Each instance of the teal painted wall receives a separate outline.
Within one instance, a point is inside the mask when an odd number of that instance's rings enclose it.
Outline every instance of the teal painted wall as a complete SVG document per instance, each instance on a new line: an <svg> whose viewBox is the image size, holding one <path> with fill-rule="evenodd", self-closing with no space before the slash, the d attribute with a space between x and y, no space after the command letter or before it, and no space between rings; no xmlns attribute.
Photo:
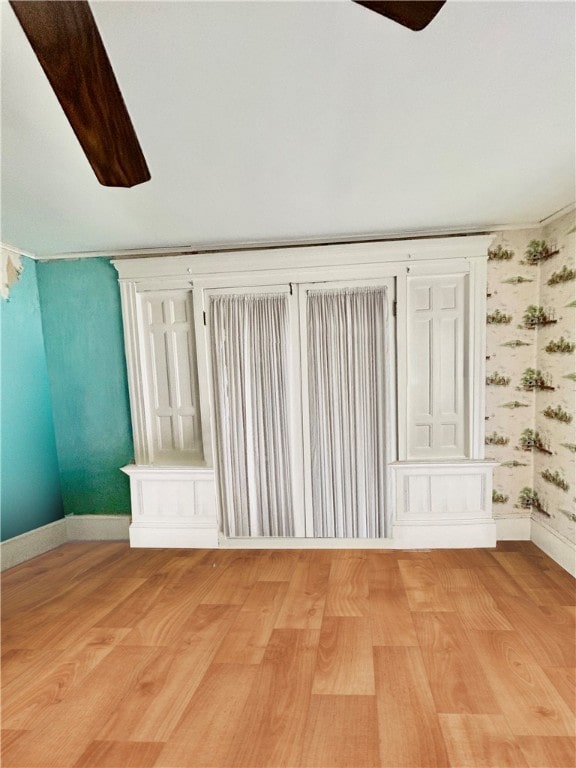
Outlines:
<svg viewBox="0 0 576 768"><path fill-rule="evenodd" d="M116 271L106 258L90 258L81 260L64 260L38 263L38 278L48 369L50 380L63 501L65 514L130 514L129 480L119 469L133 460L133 451L119 290Z"/></svg>
<svg viewBox="0 0 576 768"><path fill-rule="evenodd" d="M0 467L1 477L0 506L1 540L7 539L62 518L63 511L50 392L46 362L37 279L37 264L25 256L22 260L24 268L19 280L11 286L9 301L0 299L1 348L0 401Z"/></svg>

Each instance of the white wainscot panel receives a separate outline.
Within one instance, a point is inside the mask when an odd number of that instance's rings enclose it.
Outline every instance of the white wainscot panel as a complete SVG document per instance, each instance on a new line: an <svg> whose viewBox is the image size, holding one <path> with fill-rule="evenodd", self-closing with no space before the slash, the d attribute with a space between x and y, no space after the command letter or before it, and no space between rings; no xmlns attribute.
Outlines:
<svg viewBox="0 0 576 768"><path fill-rule="evenodd" d="M431 462L397 463L392 466L395 478L396 496L396 511L393 537L400 544L412 547L493 547L496 542L496 529L492 514L492 473L495 463L486 461L464 461L460 462Z"/></svg>
<svg viewBox="0 0 576 768"><path fill-rule="evenodd" d="M205 469L156 467L130 465L122 469L130 478L132 513L132 523L130 527L130 542L132 547L160 547L201 548L218 546L218 527L215 492L214 471Z"/></svg>

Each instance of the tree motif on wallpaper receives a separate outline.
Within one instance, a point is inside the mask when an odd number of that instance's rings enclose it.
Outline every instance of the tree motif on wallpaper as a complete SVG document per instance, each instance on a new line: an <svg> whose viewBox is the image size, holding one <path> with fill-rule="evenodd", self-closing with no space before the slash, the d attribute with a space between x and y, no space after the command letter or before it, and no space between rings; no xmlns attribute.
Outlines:
<svg viewBox="0 0 576 768"><path fill-rule="evenodd" d="M573 352L576 347L576 344L565 339L562 335L558 340L552 340L546 345L545 350L547 353L552 354L560 353L561 354L568 354Z"/></svg>
<svg viewBox="0 0 576 768"><path fill-rule="evenodd" d="M559 421L565 423L570 423L572 420L572 416L559 405L555 407L549 406L541 413L547 418Z"/></svg>
<svg viewBox="0 0 576 768"><path fill-rule="evenodd" d="M576 279L576 270L569 269L565 264L559 272L553 272L549 279L547 281L547 286L552 286L566 282L568 282Z"/></svg>
<svg viewBox="0 0 576 768"><path fill-rule="evenodd" d="M534 329L538 327L554 324L558 321L554 317L554 311L550 308L546 311L543 306L529 305L526 309L523 316L523 323L522 327L529 329Z"/></svg>
<svg viewBox="0 0 576 768"><path fill-rule="evenodd" d="M487 314L486 320L487 324L509 324L512 320L512 315L501 312L501 310L497 309L491 313Z"/></svg>
<svg viewBox="0 0 576 768"><path fill-rule="evenodd" d="M500 346L514 348L525 346L531 346L531 343L527 342L517 339L502 343Z"/></svg>
<svg viewBox="0 0 576 768"><path fill-rule="evenodd" d="M521 379L519 390L528 391L555 391L555 387L551 384L551 378L549 374L543 374L540 369L526 368Z"/></svg>
<svg viewBox="0 0 576 768"><path fill-rule="evenodd" d="M510 284L514 285L518 284L535 282L532 279L526 278L520 275L512 277L502 281L501 280L502 284Z"/></svg>
<svg viewBox="0 0 576 768"><path fill-rule="evenodd" d="M514 251L509 249L505 249L502 245L498 245L494 248L490 248L488 251L488 261L507 261L512 259L514 255Z"/></svg>
<svg viewBox="0 0 576 768"><path fill-rule="evenodd" d="M548 469L544 469L540 474L543 479L547 482L550 483L564 491L569 491L569 485L567 481L563 478L557 470L553 472Z"/></svg>
<svg viewBox="0 0 576 768"><path fill-rule="evenodd" d="M503 235L497 240L503 244L491 257L488 264L488 283L494 295L487 303L487 354L492 360L486 363L486 401L488 444L485 451L501 461L494 475L494 512L496 517L509 514L527 515L535 502L533 515L550 513L552 527L573 541L575 527L559 514L557 501L570 498L573 488L576 441L571 431L576 421L570 399L576 385L574 358L576 351L576 335L571 328L576 312L574 288L576 281L575 239L573 233L568 240L566 233L573 225L573 218L543 229L538 233ZM551 479L556 472L559 480L571 484L567 493ZM522 507L516 503L521 489L528 489ZM509 443L498 446L500 436L509 436ZM545 467L549 468L550 477L540 476ZM507 250L515 254L507 259L503 253ZM511 496L506 504L499 496ZM571 507L567 500L562 506Z"/></svg>
<svg viewBox="0 0 576 768"><path fill-rule="evenodd" d="M544 507L536 490L529 487L524 487L519 494L518 504L521 508L534 510L550 518L550 515Z"/></svg>
<svg viewBox="0 0 576 768"><path fill-rule="evenodd" d="M497 504L501 503L505 503L509 500L509 496L501 493L496 490L493 490L492 495L492 502Z"/></svg>
<svg viewBox="0 0 576 768"><path fill-rule="evenodd" d="M562 508L558 508L559 513L560 512L570 519L572 522L576 522L576 513L572 512L569 510Z"/></svg>
<svg viewBox="0 0 576 768"><path fill-rule="evenodd" d="M554 246L550 246L545 240L532 240L528 245L525 254L525 261L519 263L526 263L532 265L536 265L551 258L559 253L559 249Z"/></svg>
<svg viewBox="0 0 576 768"><path fill-rule="evenodd" d="M547 454L552 455L552 451L550 449L548 441L543 438L538 431L527 427L522 433L520 437L519 444L520 449L524 451L536 451Z"/></svg>
<svg viewBox="0 0 576 768"><path fill-rule="evenodd" d="M494 431L491 436L490 434L485 437L485 445L494 445L501 446L509 444L509 438L498 434Z"/></svg>
<svg viewBox="0 0 576 768"><path fill-rule="evenodd" d="M504 376L497 372L495 372L486 377L486 385L507 386L510 382L510 377Z"/></svg>

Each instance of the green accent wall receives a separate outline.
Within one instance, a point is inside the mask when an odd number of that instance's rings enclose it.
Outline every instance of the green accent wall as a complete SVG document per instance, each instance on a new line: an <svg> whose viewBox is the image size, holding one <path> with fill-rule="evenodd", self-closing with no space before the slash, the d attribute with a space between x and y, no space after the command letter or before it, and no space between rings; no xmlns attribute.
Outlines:
<svg viewBox="0 0 576 768"><path fill-rule="evenodd" d="M51 390L61 484L65 514L130 514L129 480L119 469L133 460L133 449L119 289L116 271L107 258L90 258L79 260L63 260L38 263L38 279L48 368Z"/></svg>
<svg viewBox="0 0 576 768"><path fill-rule="evenodd" d="M1 502L0 507L1 539L5 540L63 518L63 509L51 401L43 335L37 279L37 264L31 259L22 257L23 271L18 281L11 286L9 300L0 299L1 348L0 415L1 430L0 441Z"/></svg>

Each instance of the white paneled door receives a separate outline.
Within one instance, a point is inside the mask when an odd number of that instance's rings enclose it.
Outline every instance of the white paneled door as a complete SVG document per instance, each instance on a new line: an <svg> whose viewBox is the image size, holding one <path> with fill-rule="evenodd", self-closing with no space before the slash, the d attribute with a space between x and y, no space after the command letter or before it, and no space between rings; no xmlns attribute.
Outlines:
<svg viewBox="0 0 576 768"><path fill-rule="evenodd" d="M392 313L394 280L383 280L206 290L215 434L217 482L224 533L230 537L283 537L380 538L389 535L388 511L388 467L392 425L390 401L394 367Z"/></svg>

